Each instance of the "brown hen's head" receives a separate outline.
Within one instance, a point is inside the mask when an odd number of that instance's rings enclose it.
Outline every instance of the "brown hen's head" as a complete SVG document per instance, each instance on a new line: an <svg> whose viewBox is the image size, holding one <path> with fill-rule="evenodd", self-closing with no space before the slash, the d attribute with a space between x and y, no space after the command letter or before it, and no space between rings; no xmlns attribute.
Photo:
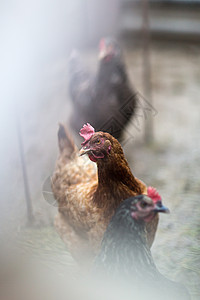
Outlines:
<svg viewBox="0 0 200 300"><path fill-rule="evenodd" d="M89 157L91 161L96 162L99 160L104 160L112 156L113 152L114 153L123 155L123 151L119 142L112 136L108 133L103 132L99 131L100 132L95 132L94 128L88 123L82 127L79 134L86 140L82 143L82 149L81 147L80 154L81 156L87 154L88 154Z"/></svg>
<svg viewBox="0 0 200 300"><path fill-rule="evenodd" d="M156 189L152 187L148 187L147 191L147 195L143 195L132 198L133 200L131 204L131 217L137 221L141 220L145 222L149 222L154 218L157 213L161 212L165 213L169 213L169 209L165 207L162 203L161 197L158 193Z"/></svg>

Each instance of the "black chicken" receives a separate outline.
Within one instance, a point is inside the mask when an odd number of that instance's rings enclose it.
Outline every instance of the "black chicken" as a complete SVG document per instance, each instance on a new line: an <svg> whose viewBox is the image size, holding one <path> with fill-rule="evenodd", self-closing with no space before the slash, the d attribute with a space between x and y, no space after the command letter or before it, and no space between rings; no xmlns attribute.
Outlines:
<svg viewBox="0 0 200 300"><path fill-rule="evenodd" d="M132 294L134 295L137 290L142 299L147 299L146 296L150 299L159 299L156 297L160 297L163 299L190 299L187 291L183 286L169 280L162 275L157 269L154 263L147 241L145 226L145 223L150 221L160 212L168 212L169 210L163 206L159 197L151 197L144 195L139 195L139 196L128 198L119 206L108 227L104 235L100 252L96 258L94 263L93 274L104 275L100 278L108 279L130 288ZM155 193L151 191L152 196Z"/></svg>
<svg viewBox="0 0 200 300"><path fill-rule="evenodd" d="M108 132L116 138L120 140L123 130L135 112L137 100L136 94L130 85L123 60L121 50L117 42L111 38L105 38L100 41L99 63L97 72L95 76L93 76L82 67L78 54L74 52L71 56L69 63L69 91L73 106L73 111L71 117L70 124L73 130L78 134L79 130L83 124L87 122L92 124L92 126L96 128L97 131L104 131Z"/></svg>

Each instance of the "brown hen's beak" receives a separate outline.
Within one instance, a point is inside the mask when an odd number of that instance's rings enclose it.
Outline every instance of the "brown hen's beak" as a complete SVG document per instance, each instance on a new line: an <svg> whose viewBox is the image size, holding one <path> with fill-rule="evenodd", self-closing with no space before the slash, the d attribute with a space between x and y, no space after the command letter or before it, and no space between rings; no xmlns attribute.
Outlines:
<svg viewBox="0 0 200 300"><path fill-rule="evenodd" d="M79 152L79 156L82 156L86 154L88 154L92 151L88 148L86 147L82 147L84 148L81 148Z"/></svg>

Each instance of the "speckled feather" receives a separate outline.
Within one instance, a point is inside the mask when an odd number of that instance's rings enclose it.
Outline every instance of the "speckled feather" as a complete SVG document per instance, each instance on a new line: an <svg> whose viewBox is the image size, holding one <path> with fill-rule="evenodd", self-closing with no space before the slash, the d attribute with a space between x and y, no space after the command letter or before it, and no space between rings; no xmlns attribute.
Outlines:
<svg viewBox="0 0 200 300"><path fill-rule="evenodd" d="M131 213L133 206L137 211L137 203L140 203L145 200L143 195L138 196L127 199L120 204L110 222L104 235L99 253L95 259L92 271L92 275L106 282L119 282L119 285L130 289L132 295L129 299L164 299L189 300L190 297L185 287L164 277L157 269L152 256L147 240L146 228L144 219L133 218ZM159 195L154 188L151 194L159 199ZM136 293L137 290L139 294Z"/></svg>

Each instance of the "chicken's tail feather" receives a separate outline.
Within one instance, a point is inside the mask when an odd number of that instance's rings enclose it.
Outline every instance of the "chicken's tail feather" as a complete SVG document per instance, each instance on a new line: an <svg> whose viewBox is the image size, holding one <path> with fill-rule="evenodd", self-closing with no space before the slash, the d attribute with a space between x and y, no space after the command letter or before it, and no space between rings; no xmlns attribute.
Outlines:
<svg viewBox="0 0 200 300"><path fill-rule="evenodd" d="M77 151L77 148L73 140L73 139L67 129L66 126L61 123L59 123L58 138L58 146L59 144L60 153L63 153L64 149L65 151L65 156L70 157L71 157L72 154Z"/></svg>

